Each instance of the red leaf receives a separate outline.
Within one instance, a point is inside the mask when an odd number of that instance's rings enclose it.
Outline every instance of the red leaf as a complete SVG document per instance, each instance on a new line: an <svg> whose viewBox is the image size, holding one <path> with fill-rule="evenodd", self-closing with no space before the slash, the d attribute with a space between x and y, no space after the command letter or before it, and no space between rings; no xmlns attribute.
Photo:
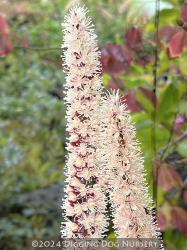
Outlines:
<svg viewBox="0 0 187 250"><path fill-rule="evenodd" d="M187 120L186 116L184 115L186 114L179 114L176 118L174 123L173 130L176 132L180 130Z"/></svg>
<svg viewBox="0 0 187 250"><path fill-rule="evenodd" d="M124 96L121 97L121 102L125 104L127 104L128 108L131 112L141 112L143 110L141 106L137 101L135 97L135 95L133 91L127 91Z"/></svg>
<svg viewBox="0 0 187 250"><path fill-rule="evenodd" d="M183 22L186 23L187 23L187 1L185 1L181 9L181 17Z"/></svg>
<svg viewBox="0 0 187 250"><path fill-rule="evenodd" d="M158 225L160 229L161 232L162 230L162 232L166 230L167 228L167 220L164 214L162 213L164 212L158 211L157 215L157 219Z"/></svg>
<svg viewBox="0 0 187 250"><path fill-rule="evenodd" d="M181 28L176 26L171 26L170 25L162 27L159 31L159 37L163 39L167 42L171 39L173 35L177 33L177 32L181 30Z"/></svg>
<svg viewBox="0 0 187 250"><path fill-rule="evenodd" d="M3 16L0 15L0 26L1 34L8 35L8 25L6 21Z"/></svg>
<svg viewBox="0 0 187 250"><path fill-rule="evenodd" d="M186 34L185 30L183 30L181 29L180 31L173 35L168 44L169 57L172 58L176 58L180 56L182 54L185 42Z"/></svg>
<svg viewBox="0 0 187 250"><path fill-rule="evenodd" d="M111 89L115 90L119 89L119 87L115 81L111 80L109 82L108 88Z"/></svg>
<svg viewBox="0 0 187 250"><path fill-rule="evenodd" d="M0 56L5 56L11 52L12 48L12 44L9 37L8 26L8 25L5 19L0 15Z"/></svg>
<svg viewBox="0 0 187 250"><path fill-rule="evenodd" d="M145 97L146 97L151 101L154 106L156 105L156 96L154 92L146 88L142 87L140 87L141 92L143 93Z"/></svg>
<svg viewBox="0 0 187 250"><path fill-rule="evenodd" d="M183 196L183 200L186 205L187 203L187 188L185 191L184 189Z"/></svg>
<svg viewBox="0 0 187 250"><path fill-rule="evenodd" d="M154 58L152 55L146 54L141 55L137 54L139 56L135 61L135 63L141 65L139 66L145 67L147 64L152 62L153 64Z"/></svg>
<svg viewBox="0 0 187 250"><path fill-rule="evenodd" d="M132 56L131 52L127 46L126 45L122 45L121 47L123 52L124 57L124 61L128 64L129 67L133 59Z"/></svg>
<svg viewBox="0 0 187 250"><path fill-rule="evenodd" d="M111 78L113 79L110 79L108 88L109 87L111 89L117 89L115 90L122 88L124 85L124 81L123 81L119 79Z"/></svg>
<svg viewBox="0 0 187 250"><path fill-rule="evenodd" d="M182 180L180 176L176 170L172 168L169 164L163 164L159 166L158 173L158 184L163 190L167 192L168 191L173 187L178 186L182 186Z"/></svg>
<svg viewBox="0 0 187 250"><path fill-rule="evenodd" d="M134 27L133 27L129 29L125 35L126 42L128 47L132 49L138 50L141 49L142 37L142 36L139 30Z"/></svg>
<svg viewBox="0 0 187 250"><path fill-rule="evenodd" d="M173 224L178 230L187 235L187 211L185 209L178 207L173 207L171 211L172 218L172 222Z"/></svg>
<svg viewBox="0 0 187 250"><path fill-rule="evenodd" d="M101 62L103 70L103 72L118 73L128 68L129 68L132 58L131 53L126 46L121 46L113 44L108 44L101 48Z"/></svg>

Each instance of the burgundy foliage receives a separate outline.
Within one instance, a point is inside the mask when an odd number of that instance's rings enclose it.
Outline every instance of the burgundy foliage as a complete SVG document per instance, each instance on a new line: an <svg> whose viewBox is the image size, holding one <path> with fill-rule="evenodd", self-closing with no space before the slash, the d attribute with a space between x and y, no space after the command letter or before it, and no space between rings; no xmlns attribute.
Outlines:
<svg viewBox="0 0 187 250"><path fill-rule="evenodd" d="M173 207L171 212L172 218L172 222L173 224L178 230L187 235L187 211L185 209L178 207Z"/></svg>
<svg viewBox="0 0 187 250"><path fill-rule="evenodd" d="M124 81L113 77L109 80L108 86L110 89L114 89L115 90L123 88L124 84Z"/></svg>
<svg viewBox="0 0 187 250"><path fill-rule="evenodd" d="M142 34L139 30L134 27L133 27L129 29L125 35L125 39L128 47L135 50L136 51L140 51L142 48Z"/></svg>
<svg viewBox="0 0 187 250"><path fill-rule="evenodd" d="M164 164L160 165L158 173L158 184L163 190L167 192L168 191L172 189L173 187L182 186L182 182L183 184L181 177L177 171L172 167L168 164Z"/></svg>
<svg viewBox="0 0 187 250"><path fill-rule="evenodd" d="M0 15L0 56L5 56L9 54L12 50L12 44L9 36L9 32L8 25L4 17Z"/></svg>
<svg viewBox="0 0 187 250"><path fill-rule="evenodd" d="M177 33L173 35L168 44L168 49L169 57L171 58L175 58L179 57L182 53L184 48L186 36L186 31L182 29L181 30L177 32Z"/></svg>
<svg viewBox="0 0 187 250"><path fill-rule="evenodd" d="M187 203L187 188L185 191L184 189L183 196L183 200L186 205Z"/></svg>
<svg viewBox="0 0 187 250"><path fill-rule="evenodd" d="M155 105L156 107L156 95L154 91L152 91L149 89L142 87L139 88L145 97L149 100L150 100L154 107Z"/></svg>
<svg viewBox="0 0 187 250"><path fill-rule="evenodd" d="M179 57L182 53L186 42L187 40L187 33L186 28L183 27L187 24L187 0L185 0L183 5L181 9L181 16L180 14L181 20L181 24L182 28L181 28L174 34L173 35L170 39L168 45L168 53L170 58L175 58Z"/></svg>
<svg viewBox="0 0 187 250"><path fill-rule="evenodd" d="M167 220L163 212L162 211L158 211L157 215L157 219L158 225L160 229L161 232L165 231L167 228Z"/></svg>
<svg viewBox="0 0 187 250"><path fill-rule="evenodd" d="M125 95L121 98L121 102L126 104L128 105L128 109L132 112L141 112L143 110L141 106L137 101L135 97L135 95L134 91L126 91Z"/></svg>
<svg viewBox="0 0 187 250"><path fill-rule="evenodd" d="M173 35L175 35L179 30L180 32L181 28L176 26L166 25L168 26L161 27L159 31L159 38L164 40L165 42L169 42Z"/></svg>
<svg viewBox="0 0 187 250"><path fill-rule="evenodd" d="M176 132L178 132L186 122L187 120L187 116L186 118L185 114L179 114L176 118L175 122L174 123L173 130Z"/></svg>
<svg viewBox="0 0 187 250"><path fill-rule="evenodd" d="M124 82L116 77L112 77L115 75L119 75L129 70L132 63L137 64L144 66L151 61L151 56L147 53L144 50L143 40L141 31L134 27L132 27L125 33L124 38L125 42L123 45L107 44L101 47L101 62L103 70L103 73L108 73L112 76L109 82L109 88L114 89L118 89L124 87ZM140 104L136 100L135 93L132 91L127 91L125 95L122 100L126 99L126 102L131 112L139 112L143 110ZM142 91L145 96L148 97L153 104L155 103L155 94L151 91L142 87Z"/></svg>
<svg viewBox="0 0 187 250"><path fill-rule="evenodd" d="M101 61L103 72L107 72L115 74L119 73L124 70L128 69L130 65L132 60L132 56L131 53L125 45L119 46L121 45L110 44L104 45L106 46L101 47Z"/></svg>
<svg viewBox="0 0 187 250"><path fill-rule="evenodd" d="M111 44L105 44L107 45L101 47L101 62L104 74L105 73L118 74L123 72L129 69L132 63L137 63L141 65L141 66L145 66L149 61L150 63L151 56L144 52L144 48L143 43L142 34L139 30L134 27L131 27L126 33L124 37L125 37L125 43L121 45Z"/></svg>
<svg viewBox="0 0 187 250"><path fill-rule="evenodd" d="M181 17L183 22L186 23L187 23L187 0L185 0L181 10Z"/></svg>

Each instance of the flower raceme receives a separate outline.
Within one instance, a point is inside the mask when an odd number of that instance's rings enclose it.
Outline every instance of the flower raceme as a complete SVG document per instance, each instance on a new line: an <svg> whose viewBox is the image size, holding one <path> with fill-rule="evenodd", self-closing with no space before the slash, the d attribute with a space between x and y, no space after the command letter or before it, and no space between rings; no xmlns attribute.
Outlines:
<svg viewBox="0 0 187 250"><path fill-rule="evenodd" d="M143 161L138 141L136 139L136 131L134 126L132 123L130 115L125 105L121 103L119 93L114 92L111 94L109 93L103 100L100 112L101 117L105 116L105 118L101 124L100 132L101 136L100 141L102 141L100 152L101 162L103 162L103 168L109 175L109 196L112 209L112 213L114 228L118 238L158 238L160 246L160 249L163 249L159 231L157 225L154 214L152 212L152 205L153 203L148 194L148 190L146 185Z"/></svg>
<svg viewBox="0 0 187 250"><path fill-rule="evenodd" d="M64 66L67 72L66 83L67 127L67 131L69 135L67 146L68 155L66 165L66 173L67 177L66 194L63 207L65 211L66 220L62 227L62 236L69 238L102 238L108 226L108 217L106 216L107 198L106 192L108 192L112 209L113 222L115 231L118 238L159 238L159 233L151 207L152 202L149 196L145 182L143 162L141 155L140 148L136 139L136 133L129 114L124 105L120 103L120 98L118 93L109 94L104 97L102 95L103 89L100 78L100 67L99 58L100 54L98 50L96 37L90 19L86 17L86 10L78 5L70 10L65 19L64 28ZM162 243L159 248L162 249Z"/></svg>
<svg viewBox="0 0 187 250"><path fill-rule="evenodd" d="M64 42L63 46L65 50L64 57L64 66L67 73L66 82L66 86L67 122L67 131L69 135L67 146L68 156L66 164L67 185L65 190L66 196L63 207L66 214L66 221L62 229L62 235L69 238L82 238L86 237L93 238L101 238L107 227L107 219L105 215L106 206L105 195L102 191L101 181L95 160L96 156L97 122L97 110L99 106L101 95L100 68L99 58L100 54L97 47L96 36L93 31L93 26L89 18L86 18L86 10L79 5L70 10L65 19L64 30Z"/></svg>

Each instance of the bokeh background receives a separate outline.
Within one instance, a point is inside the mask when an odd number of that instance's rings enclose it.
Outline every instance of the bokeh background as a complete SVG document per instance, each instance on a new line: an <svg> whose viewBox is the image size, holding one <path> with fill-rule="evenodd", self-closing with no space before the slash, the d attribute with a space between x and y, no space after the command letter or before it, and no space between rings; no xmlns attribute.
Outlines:
<svg viewBox="0 0 187 250"><path fill-rule="evenodd" d="M72 1L62 0L0 0L0 7L0 179L0 250L15 250L32 249L27 242L38 237L51 239L58 236L61 220L61 199L63 195L63 169L65 157L65 110L63 100L63 93L64 75L61 64L61 46L62 40L61 23L68 8L72 5ZM101 60L103 68L102 79L106 88L119 89L123 97L132 112L132 116L137 128L137 135L142 146L150 191L154 198L157 206L158 223L162 231L166 249L171 250L187 250L187 119L187 0L166 0L160 2L160 13L155 18L156 0L87 0L83 1L89 9L97 30L99 44L102 53ZM113 237L113 233L109 232L109 237Z"/></svg>

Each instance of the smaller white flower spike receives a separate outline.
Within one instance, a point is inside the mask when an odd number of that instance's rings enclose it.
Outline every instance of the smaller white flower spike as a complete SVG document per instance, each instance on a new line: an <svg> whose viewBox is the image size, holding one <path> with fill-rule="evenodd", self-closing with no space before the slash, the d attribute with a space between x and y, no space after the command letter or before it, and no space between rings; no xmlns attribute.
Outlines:
<svg viewBox="0 0 187 250"><path fill-rule="evenodd" d="M163 249L163 245L160 236L155 217L152 212L153 208L153 203L148 194L148 190L146 185L143 161L138 141L136 139L136 131L126 106L121 103L119 94L118 92L109 93L103 100L103 102L100 117L104 117L100 129L101 130L100 139L102 147L100 156L103 163L103 167L108 174L109 186L109 193L112 210L114 228L118 238L157 238L160 243L160 249Z"/></svg>
<svg viewBox="0 0 187 250"><path fill-rule="evenodd" d="M100 54L98 50L96 38L91 21L86 16L87 10L79 6L75 6L69 12L65 18L64 29L64 43L62 46L65 50L63 58L67 75L66 80L66 96L65 98L67 106L67 129L69 136L67 145L68 157L66 164L66 174L67 178L66 195L63 207L65 211L65 222L62 227L62 236L69 238L102 238L108 225L105 213L106 208L105 195L102 191L100 176L96 162L97 136L98 125L97 112L101 100L101 96L100 67L99 58Z"/></svg>

